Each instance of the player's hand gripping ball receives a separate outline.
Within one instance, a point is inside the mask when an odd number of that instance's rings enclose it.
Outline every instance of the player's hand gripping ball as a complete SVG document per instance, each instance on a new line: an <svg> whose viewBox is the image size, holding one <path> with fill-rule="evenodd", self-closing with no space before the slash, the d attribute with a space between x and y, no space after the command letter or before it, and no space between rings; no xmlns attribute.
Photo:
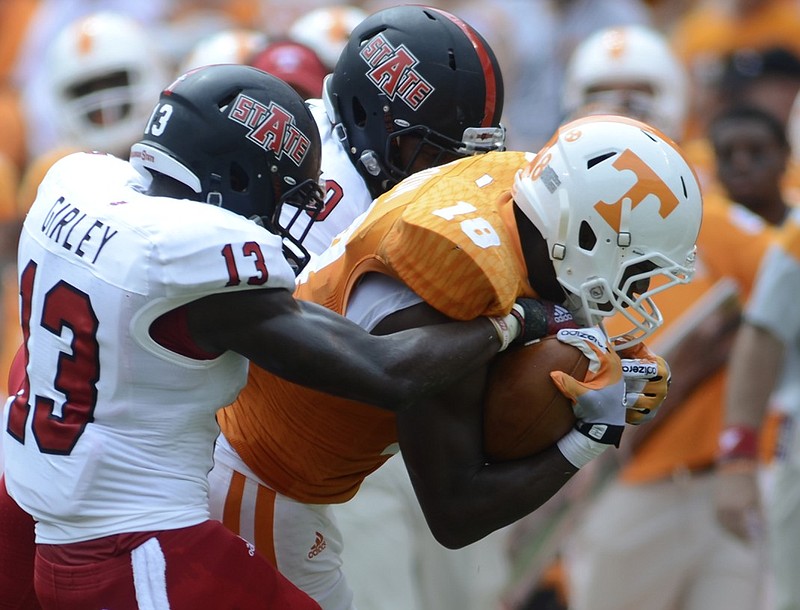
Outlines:
<svg viewBox="0 0 800 610"><path fill-rule="evenodd" d="M554 444L572 429L576 422L571 401L559 391L549 375L551 371L560 370L579 380L584 379L589 362L579 349L557 340L555 336L547 336L540 341L499 354L490 368L484 405L484 450L490 461L505 461L534 455Z"/></svg>
<svg viewBox="0 0 800 610"><path fill-rule="evenodd" d="M623 374L626 384L626 420L628 424L638 425L652 420L656 415L659 408L666 398L671 381L671 373L669 365L662 357L654 354L644 343L640 343L617 353L622 359Z"/></svg>

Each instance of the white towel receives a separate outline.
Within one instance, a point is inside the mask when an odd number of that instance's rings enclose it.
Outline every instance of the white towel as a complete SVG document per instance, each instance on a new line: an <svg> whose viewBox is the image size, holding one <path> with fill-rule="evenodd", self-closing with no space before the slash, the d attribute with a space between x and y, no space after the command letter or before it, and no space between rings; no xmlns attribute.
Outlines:
<svg viewBox="0 0 800 610"><path fill-rule="evenodd" d="M167 594L166 579L166 560L156 537L150 539L132 551L131 556L136 597L140 610L169 610L170 606Z"/></svg>

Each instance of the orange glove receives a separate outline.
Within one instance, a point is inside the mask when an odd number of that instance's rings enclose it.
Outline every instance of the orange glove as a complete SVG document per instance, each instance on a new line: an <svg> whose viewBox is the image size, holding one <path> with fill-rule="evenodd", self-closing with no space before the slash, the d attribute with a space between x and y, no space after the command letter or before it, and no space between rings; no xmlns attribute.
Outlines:
<svg viewBox="0 0 800 610"><path fill-rule="evenodd" d="M633 346L617 352L621 359L623 374L626 386L626 422L635 425L647 422L653 419L667 395L671 379L671 373L668 363L661 357L655 354L642 342Z"/></svg>

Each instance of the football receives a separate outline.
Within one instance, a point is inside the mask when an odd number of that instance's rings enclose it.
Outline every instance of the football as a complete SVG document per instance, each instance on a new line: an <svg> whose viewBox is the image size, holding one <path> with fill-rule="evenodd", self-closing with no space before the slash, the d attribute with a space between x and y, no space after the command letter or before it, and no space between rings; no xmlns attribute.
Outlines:
<svg viewBox="0 0 800 610"><path fill-rule="evenodd" d="M571 401L560 392L549 376L550 371L560 370L582 381L588 368L588 360L579 349L561 342L552 335L530 345L503 352L496 357L490 368L486 396L484 402L484 446L487 457L492 461L505 461L533 455L549 447L566 434L576 422Z"/></svg>

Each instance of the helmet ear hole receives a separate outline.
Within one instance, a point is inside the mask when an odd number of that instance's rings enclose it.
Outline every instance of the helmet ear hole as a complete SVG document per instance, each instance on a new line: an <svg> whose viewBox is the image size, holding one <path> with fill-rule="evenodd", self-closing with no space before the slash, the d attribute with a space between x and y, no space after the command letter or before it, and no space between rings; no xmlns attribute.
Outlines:
<svg viewBox="0 0 800 610"><path fill-rule="evenodd" d="M248 173L245 170L240 164L235 162L230 164L229 172L231 189L236 192L243 193L248 190L250 181Z"/></svg>
<svg viewBox="0 0 800 610"><path fill-rule="evenodd" d="M580 248L586 251L592 251L597 243L597 237L595 232L586 220L581 222L579 230L579 235L578 244Z"/></svg>
<svg viewBox="0 0 800 610"><path fill-rule="evenodd" d="M358 98L354 97L351 99L352 105L352 112L353 120L356 126L363 129L366 125L367 119L367 113L364 107L361 103Z"/></svg>
<svg viewBox="0 0 800 610"><path fill-rule="evenodd" d="M217 101L216 106L221 113L227 112L226 111L229 106L240 92L242 90L237 90L231 92L223 97Z"/></svg>

